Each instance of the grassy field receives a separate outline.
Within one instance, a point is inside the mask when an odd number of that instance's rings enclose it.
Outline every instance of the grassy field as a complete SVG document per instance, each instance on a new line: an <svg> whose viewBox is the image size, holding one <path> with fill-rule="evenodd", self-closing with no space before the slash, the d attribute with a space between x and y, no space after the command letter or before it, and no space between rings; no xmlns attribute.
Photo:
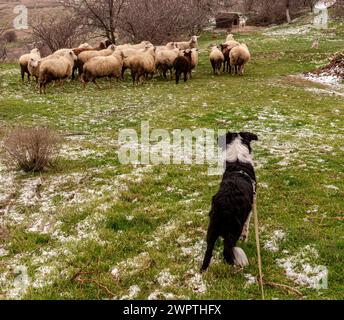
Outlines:
<svg viewBox="0 0 344 320"><path fill-rule="evenodd" d="M236 36L239 41L247 43L254 57L247 68L245 77L226 75L212 76L206 48L214 41L209 34L202 35L200 63L191 81L179 85L159 78L138 87L133 87L129 78L123 82L100 81L101 91L91 85L84 93L79 82L67 82L64 87L49 88L46 96L37 95L34 83L20 84L18 66L11 64L0 65L0 137L2 141L8 129L16 125L49 126L69 136L65 139L61 155L55 168L43 174L35 175L9 170L0 162L0 221L3 225L0 235L0 297L7 299L155 299L260 299L259 289L253 278L258 274L254 236L252 232L248 244L241 244L250 259L250 266L242 271L224 264L221 254L221 242L217 246L215 259L208 272L202 276L197 273L203 256L211 197L216 193L221 177L207 175L208 167L195 165L127 166L120 164L117 157L119 130L129 128L140 130L142 121L149 121L152 129L205 128L213 129L244 130L256 133L261 140L254 146L259 188L258 210L260 216L265 280L297 288L303 295L276 287L266 287L267 299L344 299L343 259L344 255L343 202L343 165L344 89L309 82L295 76L326 64L334 52L344 49L344 26L337 26L337 32L317 32L321 40L320 50L310 50L315 31L285 35L283 27L269 31L277 34L263 32ZM321 271L320 265L328 269L328 289L316 290L308 285Z"/></svg>

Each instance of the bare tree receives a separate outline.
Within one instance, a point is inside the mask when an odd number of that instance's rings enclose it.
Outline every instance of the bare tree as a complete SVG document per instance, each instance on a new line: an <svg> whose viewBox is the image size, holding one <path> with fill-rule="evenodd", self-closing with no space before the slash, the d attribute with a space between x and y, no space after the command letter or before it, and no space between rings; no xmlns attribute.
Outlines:
<svg viewBox="0 0 344 320"><path fill-rule="evenodd" d="M84 41L88 32L83 26L79 17L70 12L60 14L62 13L55 13L53 16L49 15L37 16L35 20L32 23L33 37L36 42L42 42L49 47L52 52L62 48L71 48L77 45L81 42Z"/></svg>
<svg viewBox="0 0 344 320"><path fill-rule="evenodd" d="M116 43L116 34L119 21L122 11L125 7L127 0L62 0L60 1L66 8L72 8L78 17L83 17L84 21L84 24L92 28L95 28L101 31L101 35L107 37L112 43Z"/></svg>
<svg viewBox="0 0 344 320"><path fill-rule="evenodd" d="M7 50L6 46L7 42L4 37L6 30L5 28L0 26L0 62L5 61L7 57Z"/></svg>
<svg viewBox="0 0 344 320"><path fill-rule="evenodd" d="M182 35L190 35L199 33L208 23L210 18L214 15L215 10L218 6L217 1L205 0L191 0L187 1L179 0L128 0L128 4L122 14L120 28L122 33L129 35L133 40L137 41L148 40L156 44L160 44L173 39L175 40Z"/></svg>

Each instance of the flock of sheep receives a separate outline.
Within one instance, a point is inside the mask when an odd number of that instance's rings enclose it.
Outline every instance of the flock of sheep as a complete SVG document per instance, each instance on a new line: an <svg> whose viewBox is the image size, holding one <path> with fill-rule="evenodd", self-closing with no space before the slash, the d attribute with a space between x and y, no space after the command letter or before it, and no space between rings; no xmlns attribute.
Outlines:
<svg viewBox="0 0 344 320"><path fill-rule="evenodd" d="M46 85L53 81L62 81L68 78L75 79L75 73L77 69L81 81L86 88L87 83L92 82L99 87L95 79L106 77L119 79L124 78L124 74L127 69L131 69L131 74L134 85L141 83L145 79L152 79L157 70L166 79L169 71L172 79L174 70L177 84L183 74L185 82L192 77L192 70L196 68L199 60L198 37L194 35L189 42L171 42L163 46L155 46L147 41L134 45L127 44L115 46L107 40L102 42L95 48L86 43L74 49L61 49L42 59L38 49L34 49L29 53L20 57L19 62L21 69L21 75L23 82L26 73L30 81L30 76L35 77L41 93L46 93ZM238 43L232 35L228 35L225 43L220 46L212 46L210 54L210 60L215 74L219 74L223 65L223 71L238 73L243 76L245 64L252 58L246 45Z"/></svg>

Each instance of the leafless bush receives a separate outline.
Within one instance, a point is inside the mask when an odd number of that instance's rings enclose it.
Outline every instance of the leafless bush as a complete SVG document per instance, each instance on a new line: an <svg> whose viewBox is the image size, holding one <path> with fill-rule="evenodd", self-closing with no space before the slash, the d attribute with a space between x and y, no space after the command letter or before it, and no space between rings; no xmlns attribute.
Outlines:
<svg viewBox="0 0 344 320"><path fill-rule="evenodd" d="M37 16L33 22L32 21L33 37L34 41L38 42L42 42L49 47L49 49L53 52L62 48L71 48L85 41L88 35L88 29L83 26L81 18L73 13L66 11L62 12L57 12L50 16L45 15Z"/></svg>
<svg viewBox="0 0 344 320"><path fill-rule="evenodd" d="M18 168L27 172L40 172L52 166L59 151L61 139L59 135L54 130L43 128L32 128L18 127L13 130L4 142L4 147L8 156L8 160L13 162Z"/></svg>
<svg viewBox="0 0 344 320"><path fill-rule="evenodd" d="M10 43L16 42L17 40L17 35L15 31L14 30L10 30L5 32L4 33L2 37L3 38L5 42Z"/></svg>
<svg viewBox="0 0 344 320"><path fill-rule="evenodd" d="M217 1L205 0L191 0L187 1L183 0L128 0L128 4L122 14L120 27L122 32L131 36L133 40L137 42L145 40L148 40L156 44L161 44L170 40L175 40L183 35L191 35L199 33L209 22L209 19L214 16L215 10L218 6Z"/></svg>
<svg viewBox="0 0 344 320"><path fill-rule="evenodd" d="M116 34L118 30L118 25L120 17L122 13L128 2L128 0L63 0L59 1L68 9L72 9L76 17L83 17L83 22L85 26L87 26L93 30L96 29L100 31L100 35L109 39L112 43L116 43Z"/></svg>
<svg viewBox="0 0 344 320"><path fill-rule="evenodd" d="M0 62L1 62L5 61L7 57L7 53L6 44L7 44L3 37L3 34L4 36L6 30L5 29L0 27Z"/></svg>
<svg viewBox="0 0 344 320"><path fill-rule="evenodd" d="M344 16L344 0L337 0L337 2L334 7L333 14L334 17L337 18L342 19Z"/></svg>

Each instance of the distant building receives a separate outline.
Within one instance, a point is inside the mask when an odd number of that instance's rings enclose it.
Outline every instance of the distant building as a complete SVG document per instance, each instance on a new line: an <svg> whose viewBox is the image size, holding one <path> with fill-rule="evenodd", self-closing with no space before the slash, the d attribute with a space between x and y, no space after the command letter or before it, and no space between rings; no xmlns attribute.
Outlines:
<svg viewBox="0 0 344 320"><path fill-rule="evenodd" d="M231 29L234 27L239 27L241 19L241 15L240 13L232 12L221 12L217 14L215 18L216 20L216 28L225 29Z"/></svg>

